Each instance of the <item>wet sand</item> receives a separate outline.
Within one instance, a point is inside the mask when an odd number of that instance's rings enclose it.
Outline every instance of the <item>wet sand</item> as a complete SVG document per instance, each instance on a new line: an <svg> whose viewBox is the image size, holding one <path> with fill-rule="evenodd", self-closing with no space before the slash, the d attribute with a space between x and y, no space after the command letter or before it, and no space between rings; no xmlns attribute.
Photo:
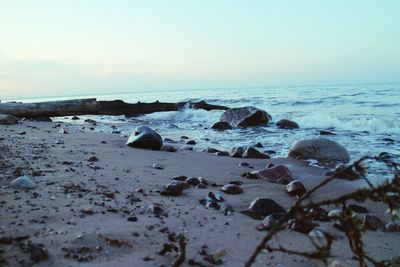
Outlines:
<svg viewBox="0 0 400 267"><path fill-rule="evenodd" d="M43 244L48 251L48 259L37 262L35 266L169 266L177 254L173 252L162 256L158 254L170 233L183 233L187 239L187 259L192 259L204 266L213 266L203 259L202 250L212 254L223 251L222 266L242 266L266 232L255 230L261 222L237 212L247 208L252 200L258 197L269 197L287 209L295 202L295 198L288 196L283 185L270 183L262 180L250 180L242 178L240 174L252 170L237 164L247 162L256 169L264 168L270 162L287 166L297 179L301 180L307 188L317 184L326 170L309 166L304 162L288 158L270 159L242 159L218 156L202 152L179 150L175 153L131 148L125 145L126 137L117 134L97 133L76 125L61 124L68 134L59 133L61 128L52 128L56 123L40 122L24 122L17 125L0 127L0 236L10 236L24 240L6 245L0 244L1 266L31 266L30 254L22 249L20 243L30 241ZM367 251L380 260L400 255L400 233L388 233L380 231L366 231L365 242ZM176 175L184 175L190 177L202 177L219 185L202 189L191 187L178 197L162 196L157 192ZM290 255L262 252L254 266L324 266L321 262ZM352 259L344 234L327 222L319 222L320 227L335 235L337 240L333 248L334 257L350 266L357 266L357 262ZM199 203L199 199L207 197L208 192L219 192L236 212L226 216L222 211L206 208ZM331 197L353 190L355 183L339 179L316 194L315 199ZM279 237L279 242L293 249L305 249L311 246L305 237L291 230L285 230ZM29 191L16 190L8 188L9 182L18 175L27 175L38 184L37 188ZM243 194L229 195L220 191L221 186L235 180L243 181ZM380 203L367 202L363 204L370 212L388 222L390 217L385 213L386 208ZM149 211L149 205L159 205L165 214L159 216ZM152 168L153 163L163 164L165 168L161 170ZM69 181L78 186L65 190L65 183ZM89 156L97 156L98 162L88 162ZM187 260L182 266L190 266ZM121 242L108 242L107 239Z"/></svg>

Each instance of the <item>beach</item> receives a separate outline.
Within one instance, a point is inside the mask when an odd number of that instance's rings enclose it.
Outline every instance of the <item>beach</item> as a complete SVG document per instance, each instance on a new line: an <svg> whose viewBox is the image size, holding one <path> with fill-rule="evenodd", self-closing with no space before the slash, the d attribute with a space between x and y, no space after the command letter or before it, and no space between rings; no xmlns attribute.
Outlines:
<svg viewBox="0 0 400 267"><path fill-rule="evenodd" d="M157 151L134 148L125 145L129 135L96 132L89 124L58 123L54 122L24 122L14 125L0 127L1 171L1 190L0 237L13 237L11 244L1 245L0 264L7 266L31 266L30 252L25 250L21 244L28 241L43 244L48 253L48 257L37 262L35 266L159 266L169 266L176 256L175 252L159 255L160 251L173 235L181 233L186 237L186 262L181 266L213 266L214 264L204 260L205 255L214 255L222 266L243 266L266 232L255 229L262 221L253 219L239 212L246 209L255 198L264 197L272 199L287 210L297 199L285 193L285 186L260 179L244 179L242 173L265 168L268 163L286 166L308 189L319 183L327 169L308 166L307 162L289 158L255 159L222 157L206 152L186 150L185 140L175 140L176 152ZM400 254L399 233L366 230L364 242L367 252L377 259L389 259ZM278 252L262 252L253 266L325 266L321 262ZM335 236L331 261L338 260L349 266L359 266L351 255L344 233L333 227L331 222L318 222L320 228ZM201 177L210 182L205 188L189 187L179 196L162 196L159 191L175 176ZM336 180L317 192L313 200L332 198L353 190L358 183L345 180ZM292 249L304 250L312 246L304 235L288 229L279 234L279 243L286 244ZM205 207L198 201L207 197L209 192L219 193L230 206L229 212ZM385 223L391 221L383 203L368 201L362 204L370 214L377 216ZM8 186L12 179L22 175L28 175L38 186L32 190L14 190ZM238 180L244 193L233 195L221 192L221 186Z"/></svg>

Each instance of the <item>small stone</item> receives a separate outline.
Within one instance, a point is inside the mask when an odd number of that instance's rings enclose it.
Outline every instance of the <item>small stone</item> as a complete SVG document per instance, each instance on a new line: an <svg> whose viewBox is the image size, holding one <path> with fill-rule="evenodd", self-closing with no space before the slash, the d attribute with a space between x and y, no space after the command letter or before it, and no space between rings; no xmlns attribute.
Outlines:
<svg viewBox="0 0 400 267"><path fill-rule="evenodd" d="M232 129L232 127L228 122L224 122L220 121L215 123L211 126L211 129L222 131L229 129Z"/></svg>
<svg viewBox="0 0 400 267"><path fill-rule="evenodd" d="M250 165L250 164L246 162L242 162L238 164L238 166L249 167Z"/></svg>
<svg viewBox="0 0 400 267"><path fill-rule="evenodd" d="M70 119L73 120L79 120L79 117L75 115Z"/></svg>
<svg viewBox="0 0 400 267"><path fill-rule="evenodd" d="M92 215L94 213L92 207L90 206L85 206L80 208L80 212L87 215Z"/></svg>
<svg viewBox="0 0 400 267"><path fill-rule="evenodd" d="M186 140L186 145L196 145L196 141L194 140L188 140L187 142Z"/></svg>
<svg viewBox="0 0 400 267"><path fill-rule="evenodd" d="M68 132L65 128L61 128L58 133L63 134L68 134Z"/></svg>
<svg viewBox="0 0 400 267"><path fill-rule="evenodd" d="M62 140L56 140L55 144L61 145L59 144L64 144L64 141Z"/></svg>
<svg viewBox="0 0 400 267"><path fill-rule="evenodd" d="M90 162L97 162L99 159L95 156L90 156L87 160Z"/></svg>
<svg viewBox="0 0 400 267"><path fill-rule="evenodd" d="M305 220L293 219L288 222L288 228L295 231L306 234L308 233L315 228L319 224L311 222L310 220Z"/></svg>
<svg viewBox="0 0 400 267"><path fill-rule="evenodd" d="M112 191L108 190L110 191L106 191L103 193L106 197L114 199L113 198L115 197L115 193L116 192Z"/></svg>
<svg viewBox="0 0 400 267"><path fill-rule="evenodd" d="M379 229L382 229L385 225L382 220L378 217L373 215L364 215L362 224L364 228L370 230L375 231Z"/></svg>
<svg viewBox="0 0 400 267"><path fill-rule="evenodd" d="M93 125L97 125L97 121L96 121L92 119L87 119L83 122L88 123Z"/></svg>
<svg viewBox="0 0 400 267"><path fill-rule="evenodd" d="M186 136L182 136L179 138L184 139L188 139L190 138Z"/></svg>
<svg viewBox="0 0 400 267"><path fill-rule="evenodd" d="M159 170L164 169L164 165L157 163L155 163L151 166L155 169L161 169Z"/></svg>
<svg viewBox="0 0 400 267"><path fill-rule="evenodd" d="M273 200L268 198L255 198L251 203L248 209L240 212L255 219L259 219L259 220L264 218L268 215L274 213L286 213L285 209Z"/></svg>
<svg viewBox="0 0 400 267"><path fill-rule="evenodd" d="M135 222L139 219L135 216L129 216L127 219L127 221L131 222Z"/></svg>
<svg viewBox="0 0 400 267"><path fill-rule="evenodd" d="M286 185L286 191L289 195L293 196L297 196L300 197L306 193L307 191L305 187L300 181L296 180L293 181Z"/></svg>
<svg viewBox="0 0 400 267"><path fill-rule="evenodd" d="M242 155L243 158L251 158L266 159L270 158L270 156L262 153L260 152L256 149L252 147L247 147L249 148L246 148Z"/></svg>
<svg viewBox="0 0 400 267"><path fill-rule="evenodd" d="M9 185L10 188L23 190L27 190L34 189L37 187L36 183L27 176L21 176L17 178L11 181L11 182Z"/></svg>
<svg viewBox="0 0 400 267"><path fill-rule="evenodd" d="M66 189L71 189L75 187L75 184L71 181L67 181L63 183L62 186Z"/></svg>
<svg viewBox="0 0 400 267"><path fill-rule="evenodd" d="M18 135L25 135L26 133L26 131L22 131L18 132Z"/></svg>
<svg viewBox="0 0 400 267"><path fill-rule="evenodd" d="M190 184L186 182L173 180L168 184L160 191L160 194L166 196L177 196L181 195L184 189L190 188Z"/></svg>
<svg viewBox="0 0 400 267"><path fill-rule="evenodd" d="M161 151L170 152L176 152L177 150L178 149L171 145L163 145L160 149Z"/></svg>
<svg viewBox="0 0 400 267"><path fill-rule="evenodd" d="M342 216L343 211L340 209L335 209L330 211L329 211L327 215L328 218L331 219L336 219Z"/></svg>
<svg viewBox="0 0 400 267"><path fill-rule="evenodd" d="M336 135L336 133L326 130L322 130L318 133L321 135Z"/></svg>
<svg viewBox="0 0 400 267"><path fill-rule="evenodd" d="M13 237L11 236L0 236L0 244L12 244L13 242Z"/></svg>
<svg viewBox="0 0 400 267"><path fill-rule="evenodd" d="M367 213L369 212L368 209L360 205L354 204L348 204L347 207L350 208L353 212L360 213Z"/></svg>
<svg viewBox="0 0 400 267"><path fill-rule="evenodd" d="M188 183L194 186L196 186L200 183L200 179L196 177L189 177L191 178L187 178L186 181Z"/></svg>
<svg viewBox="0 0 400 267"><path fill-rule="evenodd" d="M221 189L222 192L229 194L239 194L243 192L243 190L239 185L231 184L228 184L224 185Z"/></svg>
<svg viewBox="0 0 400 267"><path fill-rule="evenodd" d="M189 151L193 151L193 147L191 146L184 146L180 148L182 149L180 150Z"/></svg>
<svg viewBox="0 0 400 267"><path fill-rule="evenodd" d="M258 142L253 146L259 148L263 148L263 145L259 142Z"/></svg>
<svg viewBox="0 0 400 267"><path fill-rule="evenodd" d="M286 216L286 213L273 213L271 214L266 216L263 221L261 225L258 229L261 230L271 230L271 229L280 225L280 221Z"/></svg>
<svg viewBox="0 0 400 267"><path fill-rule="evenodd" d="M161 205L159 204L152 204L148 206L147 209L149 212L157 216L159 216L165 213L164 212L164 211Z"/></svg>
<svg viewBox="0 0 400 267"><path fill-rule="evenodd" d="M44 245L40 243L36 243L28 242L28 246L30 253L30 257L33 262L36 263L47 258L48 258L48 254L47 250Z"/></svg>
<svg viewBox="0 0 400 267"><path fill-rule="evenodd" d="M385 226L385 231L390 232L400 232L400 222L396 221L390 221L392 222L388 222Z"/></svg>
<svg viewBox="0 0 400 267"><path fill-rule="evenodd" d="M299 128L299 125L295 122L290 120L284 119L282 119L277 122L277 127L283 129L294 129Z"/></svg>

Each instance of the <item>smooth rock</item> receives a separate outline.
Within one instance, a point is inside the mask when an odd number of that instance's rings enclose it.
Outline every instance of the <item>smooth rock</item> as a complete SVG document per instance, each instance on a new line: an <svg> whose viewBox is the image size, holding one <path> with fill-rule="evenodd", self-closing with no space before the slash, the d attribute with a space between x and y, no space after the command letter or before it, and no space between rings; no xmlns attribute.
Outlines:
<svg viewBox="0 0 400 267"><path fill-rule="evenodd" d="M231 149L228 152L229 156L232 157L241 158L246 148L244 147L235 147Z"/></svg>
<svg viewBox="0 0 400 267"><path fill-rule="evenodd" d="M212 129L222 131L229 129L232 129L232 127L228 122L221 121L214 123L211 127Z"/></svg>
<svg viewBox="0 0 400 267"><path fill-rule="evenodd" d="M182 181L184 181L189 177L182 175L178 176L171 177L171 180Z"/></svg>
<svg viewBox="0 0 400 267"><path fill-rule="evenodd" d="M289 120L286 119L282 119L277 122L277 127L283 129L295 129L299 128L298 122L297 124L296 122Z"/></svg>
<svg viewBox="0 0 400 267"><path fill-rule="evenodd" d="M270 158L270 156L262 153L260 152L256 149L250 146L251 147L246 148L246 150L242 153L242 157L245 158L253 158L262 159L266 159Z"/></svg>
<svg viewBox="0 0 400 267"><path fill-rule="evenodd" d="M347 207L351 209L353 212L360 213L367 213L369 212L368 209L363 206L357 204L351 203L352 204L348 204Z"/></svg>
<svg viewBox="0 0 400 267"><path fill-rule="evenodd" d="M171 145L163 145L160 149L161 151L170 152L176 152L177 150L178 149Z"/></svg>
<svg viewBox="0 0 400 267"><path fill-rule="evenodd" d="M0 114L0 125L11 125L18 124L19 119L18 118L11 115L4 114Z"/></svg>
<svg viewBox="0 0 400 267"><path fill-rule="evenodd" d="M24 190L34 189L37 187L36 183L27 176L21 176L11 181L9 185L10 188Z"/></svg>
<svg viewBox="0 0 400 267"><path fill-rule="evenodd" d="M297 196L300 197L306 193L307 191L304 185L298 180L293 180L295 181L292 181L288 184L286 186L286 191L289 195L293 196Z"/></svg>
<svg viewBox="0 0 400 267"><path fill-rule="evenodd" d="M259 220L264 218L268 215L274 213L286 213L285 209L273 200L268 198L255 198L251 203L248 209L240 212L255 219L259 219Z"/></svg>
<svg viewBox="0 0 400 267"><path fill-rule="evenodd" d="M375 231L379 229L381 229L386 226L385 225L383 221L378 217L373 215L365 215L363 218L362 224L364 228L370 230Z"/></svg>
<svg viewBox="0 0 400 267"><path fill-rule="evenodd" d="M96 121L92 119L87 119L83 122L88 123L93 125L97 125L97 121Z"/></svg>
<svg viewBox="0 0 400 267"><path fill-rule="evenodd" d="M229 194L239 194L243 192L243 190L239 185L233 184L228 184L224 185L221 189L222 192Z"/></svg>
<svg viewBox="0 0 400 267"><path fill-rule="evenodd" d="M288 156L293 158L302 159L315 159L324 162L348 162L350 158L348 152L343 146L336 142L328 139L320 138L316 138L318 139L300 140L295 142L290 149Z"/></svg>
<svg viewBox="0 0 400 267"><path fill-rule="evenodd" d="M232 127L247 127L260 125L264 125L268 123L271 117L266 111L251 106L247 106L249 107L233 108L229 109L222 113L220 117L220 121L229 123Z"/></svg>
<svg viewBox="0 0 400 267"><path fill-rule="evenodd" d="M196 145L196 141L194 140L188 140L188 142L187 140L185 144L188 145Z"/></svg>
<svg viewBox="0 0 400 267"><path fill-rule="evenodd" d="M141 126L136 128L134 133L130 136L126 144L127 145L132 147L139 148L158 150L162 147L163 142L161 136L156 132L150 128L146 126Z"/></svg>
<svg viewBox="0 0 400 267"><path fill-rule="evenodd" d="M188 183L191 185L196 186L201 183L200 179L196 177L189 177L191 178L187 178L186 181Z"/></svg>
<svg viewBox="0 0 400 267"><path fill-rule="evenodd" d="M78 116L74 115L71 119L72 120L79 120L80 118Z"/></svg>
<svg viewBox="0 0 400 267"><path fill-rule="evenodd" d="M258 229L263 230L270 230L275 227L279 226L280 221L286 216L286 213L282 213L280 212L278 213L273 213L265 217L260 228Z"/></svg>
<svg viewBox="0 0 400 267"><path fill-rule="evenodd" d="M390 232L400 232L400 222L398 221L390 221L392 222L388 222L385 226L385 231Z"/></svg>
<svg viewBox="0 0 400 267"><path fill-rule="evenodd" d="M155 169L160 169L160 170L165 168L164 165L158 163L154 163L153 165L152 163L152 167Z"/></svg>
<svg viewBox="0 0 400 267"><path fill-rule="evenodd" d="M95 156L90 156L87 160L90 162L97 162L99 159Z"/></svg>
<svg viewBox="0 0 400 267"><path fill-rule="evenodd" d="M293 176L291 172L286 166L282 165L275 165L275 166L265 169L254 171L245 174L243 175L247 178L254 179L254 178L259 179L264 179L268 181L268 182L286 184L293 180Z"/></svg>
<svg viewBox="0 0 400 267"><path fill-rule="evenodd" d="M288 222L288 228L294 231L295 231L306 234L313 230L318 224L313 222L309 220L305 220L293 219Z"/></svg>
<svg viewBox="0 0 400 267"><path fill-rule="evenodd" d="M160 192L161 195L168 196L177 196L181 195L184 189L190 188L190 184L186 182L179 181L173 180L164 187Z"/></svg>

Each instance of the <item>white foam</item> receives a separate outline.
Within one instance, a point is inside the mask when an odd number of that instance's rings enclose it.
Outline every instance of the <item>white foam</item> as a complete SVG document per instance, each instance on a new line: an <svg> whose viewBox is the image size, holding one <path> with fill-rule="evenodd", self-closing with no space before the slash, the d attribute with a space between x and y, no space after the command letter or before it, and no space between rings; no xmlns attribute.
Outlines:
<svg viewBox="0 0 400 267"><path fill-rule="evenodd" d="M143 120L149 120L164 121L180 123L200 123L211 124L219 120L220 115L222 112L217 110L211 111L191 109L183 109L185 110L166 112L160 112L148 114L138 117Z"/></svg>
<svg viewBox="0 0 400 267"><path fill-rule="evenodd" d="M358 132L363 131L367 131L373 133L387 134L396 133L400 132L400 120L393 118L390 119L364 115L359 116L355 117L339 117L331 114L319 113L312 113L299 117L293 117L292 119L299 123L302 128L330 128L332 127L338 130L351 131Z"/></svg>

